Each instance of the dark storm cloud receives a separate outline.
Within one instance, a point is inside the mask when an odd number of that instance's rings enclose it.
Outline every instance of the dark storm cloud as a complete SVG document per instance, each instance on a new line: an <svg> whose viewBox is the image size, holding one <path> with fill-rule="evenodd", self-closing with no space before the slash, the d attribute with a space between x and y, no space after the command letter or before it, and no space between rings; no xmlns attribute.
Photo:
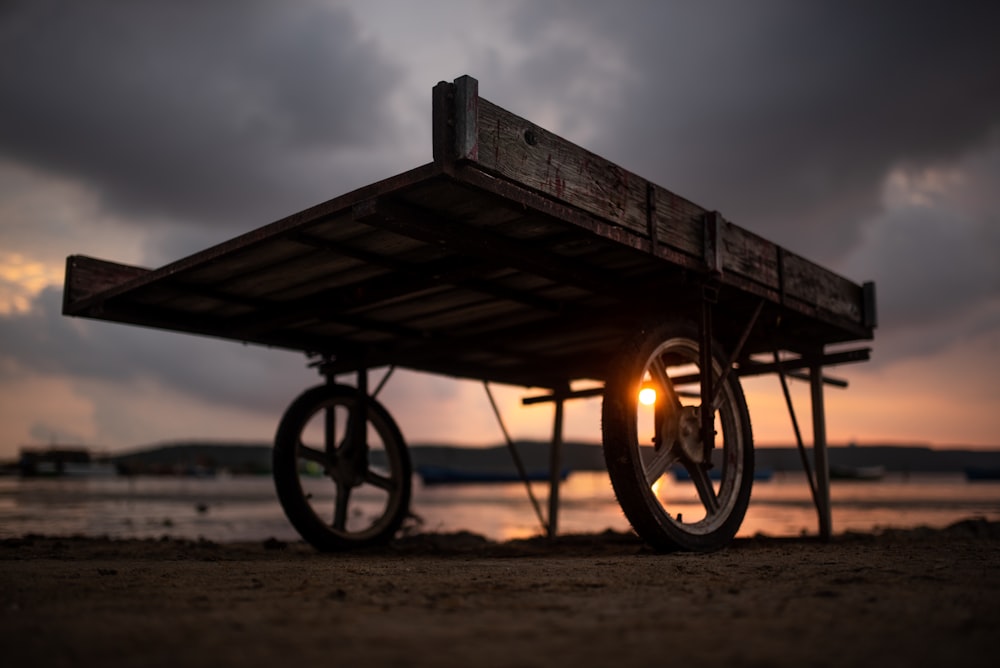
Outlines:
<svg viewBox="0 0 1000 668"><path fill-rule="evenodd" d="M465 51L485 97L541 123L558 118L557 132L797 252L846 272L854 280L878 280L881 336L905 331L912 343L887 354L927 354L953 343L958 335L934 326L951 318L996 331L995 311L975 312L1000 296L995 260L1000 160L1000 49L993 34L1000 23L1000 2L881 2L773 0L718 2L555 0L546 3L524 2L511 9L512 25L490 24ZM253 0L183 3L172 0L64 2L0 1L0 158L63 177L100 196L104 208L147 225L140 239L156 248L154 265L165 262L345 191L337 177L351 170L357 185L417 165L409 161L373 175L364 172L401 130L389 110L390 91L398 88L406 68L421 70L419 48L411 64L366 40L351 12L312 1L282 3ZM0 317L0 357L13 357L22 370L126 382L147 378L207 401L261 408L282 404L312 379L294 356L246 353L240 346L61 317L55 290L39 295L30 312ZM959 194L980 208L957 211L935 207L879 211L886 177L892 169L944 168L971 165L976 187ZM426 93L437 79L465 73L465 66L412 84ZM441 35L464 32L443 17Z"/></svg>
<svg viewBox="0 0 1000 668"><path fill-rule="evenodd" d="M222 341L65 317L61 315L61 290L50 288L40 293L29 311L0 317L0 359L17 359L17 366L0 365L0 381L18 380L17 374L68 375L74 378L127 383L151 379L169 389L214 405L230 406L253 410L277 410L309 384L320 380L305 369L305 358L276 351L268 354L258 347L249 348Z"/></svg>
<svg viewBox="0 0 1000 668"><path fill-rule="evenodd" d="M0 157L75 179L98 192L109 209L149 219L157 216L191 222L254 227L332 195L329 173L322 173L334 151L373 145L392 135L386 98L399 74L373 44L359 38L356 22L346 10L311 2L281 3L259 0L188 3L165 0L67 2L28 0L5 3L0 11Z"/></svg>
<svg viewBox="0 0 1000 668"><path fill-rule="evenodd" d="M911 208L889 216L879 228L877 238L869 239L866 253L893 257L892 271L878 277L883 304L882 315L898 326L909 327L931 324L943 314L958 316L971 304L983 302L1000 293L1000 265L991 254L982 252L982 248L1000 248L995 241L996 231L983 228L970 230L968 221L954 215L949 216L919 208ZM934 248L933 265L911 259L925 257L925 248ZM858 260L869 264L875 264L870 257Z"/></svg>
<svg viewBox="0 0 1000 668"><path fill-rule="evenodd" d="M710 208L717 208L734 221L819 260L833 262L856 244L863 220L879 211L882 180L896 166L917 167L954 160L983 141L1000 120L1000 47L994 33L1000 22L1000 4L993 2L802 2L787 0L749 3L573 2L524 4L515 28L521 40L536 47L513 77L557 100L575 77L603 74L594 54L563 62L557 75L547 68L546 35L568 26L618 46L628 59L628 72L620 78L621 98L608 112L592 148Z"/></svg>

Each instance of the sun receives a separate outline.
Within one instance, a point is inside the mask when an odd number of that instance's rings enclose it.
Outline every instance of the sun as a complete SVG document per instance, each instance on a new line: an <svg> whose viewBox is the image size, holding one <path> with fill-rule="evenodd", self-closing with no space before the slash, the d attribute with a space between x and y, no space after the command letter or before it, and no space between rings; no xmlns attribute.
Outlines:
<svg viewBox="0 0 1000 668"><path fill-rule="evenodd" d="M640 403L647 406L655 404L656 400L656 390L649 387L647 387L640 390L638 399Z"/></svg>

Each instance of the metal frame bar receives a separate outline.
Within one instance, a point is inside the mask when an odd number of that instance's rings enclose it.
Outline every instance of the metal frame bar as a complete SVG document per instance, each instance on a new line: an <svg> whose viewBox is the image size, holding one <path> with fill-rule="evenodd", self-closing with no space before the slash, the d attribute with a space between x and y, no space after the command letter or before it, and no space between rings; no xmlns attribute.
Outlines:
<svg viewBox="0 0 1000 668"><path fill-rule="evenodd" d="M712 349L714 340L712 314L712 304L716 302L718 297L718 289L712 286L704 286L700 307L699 346L700 363L699 368L699 378L702 403L700 410L701 432L703 451L701 464L703 469L711 468L712 463L712 451L714 447L715 436L714 427L714 378Z"/></svg>
<svg viewBox="0 0 1000 668"><path fill-rule="evenodd" d="M547 535L553 535L551 522L546 522L539 503L533 492L523 461L505 425L501 414L489 386L488 380L482 382L491 406L500 428L513 461L523 482L536 515L543 529Z"/></svg>
<svg viewBox="0 0 1000 668"><path fill-rule="evenodd" d="M777 349L773 351L774 363L756 363L749 366L745 374L741 368L740 375L754 375L773 372L777 373L792 423L803 466L817 512L819 539L826 541L832 537L832 508L830 488L830 478L824 395L824 385L847 387L846 381L828 378L823 375L823 368L827 365L868 360L870 349L863 349L825 355L821 348L816 354L803 356L795 360L783 361ZM787 381L789 375L802 378L800 374L788 374L789 365L793 368L808 368L808 375L804 378L809 381L813 431L813 471L809 466L801 433Z"/></svg>
<svg viewBox="0 0 1000 668"><path fill-rule="evenodd" d="M787 381L787 374L781 366L779 353L776 349L773 354L778 375L796 439L797 447L815 507L820 508L820 502L814 480L812 469L809 463L805 450L804 442Z"/></svg>

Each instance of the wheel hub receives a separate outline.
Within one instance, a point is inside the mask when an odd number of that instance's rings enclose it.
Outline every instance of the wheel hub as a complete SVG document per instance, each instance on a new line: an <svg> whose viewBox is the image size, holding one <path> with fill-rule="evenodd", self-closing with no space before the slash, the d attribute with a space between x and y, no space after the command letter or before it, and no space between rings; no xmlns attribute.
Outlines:
<svg viewBox="0 0 1000 668"><path fill-rule="evenodd" d="M661 433L665 439L665 444L668 448L672 449L687 462L698 464L702 463L704 459L704 449L702 445L700 408L695 406L681 406L678 410L672 411L663 422L661 429Z"/></svg>
<svg viewBox="0 0 1000 668"><path fill-rule="evenodd" d="M362 484L367 467L367 458L362 447L355 445L353 449L347 452L341 451L337 453L330 471L331 476L336 482L349 487L355 487Z"/></svg>

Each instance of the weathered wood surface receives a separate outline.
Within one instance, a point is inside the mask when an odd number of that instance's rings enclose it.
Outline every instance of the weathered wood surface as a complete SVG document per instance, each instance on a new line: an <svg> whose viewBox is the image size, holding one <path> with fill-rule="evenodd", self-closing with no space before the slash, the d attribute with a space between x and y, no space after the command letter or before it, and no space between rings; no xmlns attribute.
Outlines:
<svg viewBox="0 0 1000 668"><path fill-rule="evenodd" d="M864 325L862 321L867 308L861 287L790 252L694 203L548 131L478 96L478 86L474 78L462 77L454 82L450 98L443 90L435 90L435 118L447 117L454 131L451 143L437 138L435 160L448 164L464 161L647 237L649 251L692 269L716 275L725 283L727 276L758 284L778 301L788 300L789 305L817 308Z"/></svg>
<svg viewBox="0 0 1000 668"><path fill-rule="evenodd" d="M762 326L747 340L746 355L781 350L806 355L825 345L870 338L875 316L870 292L698 206L481 99L471 78L434 87L434 162L334 198L152 271L78 256L69 258L63 312L72 315L193 333L334 356L336 373L390 364L454 376L557 388L574 379L602 379L625 337L655 318L692 316L702 305L702 285L720 283L714 330L721 343L732 343L741 335L754 308L763 308Z"/></svg>
<svg viewBox="0 0 1000 668"><path fill-rule="evenodd" d="M66 268L65 288L63 297L64 311L71 305L115 287L120 286L134 279L149 273L148 269L77 255L67 257Z"/></svg>

